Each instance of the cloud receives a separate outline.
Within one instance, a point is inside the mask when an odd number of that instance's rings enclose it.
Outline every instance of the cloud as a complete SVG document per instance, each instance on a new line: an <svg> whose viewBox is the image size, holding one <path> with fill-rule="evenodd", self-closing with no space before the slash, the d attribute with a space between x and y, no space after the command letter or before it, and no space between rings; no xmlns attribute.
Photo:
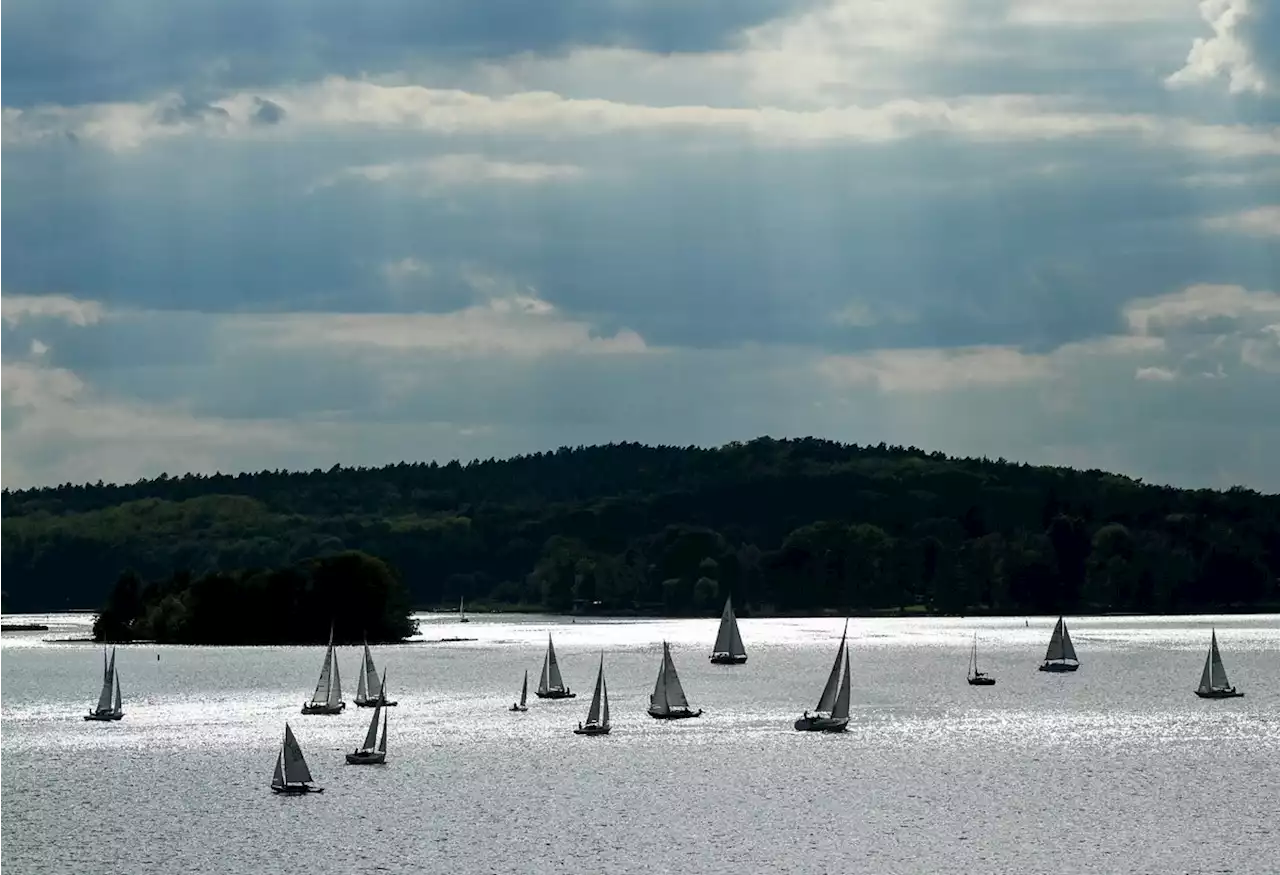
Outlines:
<svg viewBox="0 0 1280 875"><path fill-rule="evenodd" d="M1176 379L1176 373L1172 370L1167 368L1155 366L1141 367L1136 370L1134 376L1136 380L1147 381L1167 382Z"/></svg>
<svg viewBox="0 0 1280 875"><path fill-rule="evenodd" d="M427 194L449 187L492 183L514 185L527 185L576 179L583 175L583 169L577 165L491 160L482 155L461 153L441 155L419 160L349 167L317 183L313 190L335 185L345 180L357 180L369 183L406 183Z"/></svg>
<svg viewBox="0 0 1280 875"><path fill-rule="evenodd" d="M1229 215L1211 217L1205 220L1205 227L1211 230L1238 233L1256 237L1280 237L1280 205L1259 207Z"/></svg>
<svg viewBox="0 0 1280 875"><path fill-rule="evenodd" d="M1126 306L1123 317L1133 333L1140 336L1160 337L1181 332L1220 329L1226 327L1247 326L1280 318L1280 294L1268 291L1250 291L1235 285L1194 285L1176 293L1133 301Z"/></svg>
<svg viewBox="0 0 1280 875"><path fill-rule="evenodd" d="M65 321L73 325L82 326L94 324L102 318L102 307L98 302L81 300L71 296L54 294L44 295L24 295L6 294L0 297L0 311L6 324L12 326L31 320L42 320L53 319Z"/></svg>
<svg viewBox="0 0 1280 875"><path fill-rule="evenodd" d="M1225 79L1229 93L1272 94L1280 88L1280 2L1276 0L1201 0L1199 7L1202 15L1213 31L1213 37L1195 39L1184 66L1165 79L1172 88L1199 85Z"/></svg>

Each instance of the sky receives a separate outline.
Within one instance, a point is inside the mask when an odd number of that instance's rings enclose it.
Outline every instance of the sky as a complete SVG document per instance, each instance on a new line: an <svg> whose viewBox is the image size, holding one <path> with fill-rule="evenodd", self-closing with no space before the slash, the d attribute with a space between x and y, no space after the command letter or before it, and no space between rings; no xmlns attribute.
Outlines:
<svg viewBox="0 0 1280 875"><path fill-rule="evenodd" d="M1280 492L1280 0L473 0L451 3L385 0L6 0L2 33L2 480L6 488L182 474L497 457L606 441L714 445L761 436L825 438L1116 471L1151 482Z"/></svg>

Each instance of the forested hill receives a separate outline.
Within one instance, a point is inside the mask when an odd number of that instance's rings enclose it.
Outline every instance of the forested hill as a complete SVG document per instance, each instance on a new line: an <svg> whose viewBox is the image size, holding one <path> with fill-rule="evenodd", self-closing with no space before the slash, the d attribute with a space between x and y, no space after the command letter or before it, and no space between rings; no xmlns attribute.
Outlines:
<svg viewBox="0 0 1280 875"><path fill-rule="evenodd" d="M727 593L755 612L889 609L918 606L943 612L1152 611L1269 607L1280 603L1280 498L1237 488L1224 492L1156 487L1113 474L949 457L912 448L851 446L811 438L786 441L764 438L714 449L613 445L560 450L498 461L204 476L160 477L127 485L86 485L3 492L3 610L11 612L100 606L123 568L153 580L184 572L277 568L345 550L365 550L397 568L417 605L488 601L550 608L715 613Z"/></svg>

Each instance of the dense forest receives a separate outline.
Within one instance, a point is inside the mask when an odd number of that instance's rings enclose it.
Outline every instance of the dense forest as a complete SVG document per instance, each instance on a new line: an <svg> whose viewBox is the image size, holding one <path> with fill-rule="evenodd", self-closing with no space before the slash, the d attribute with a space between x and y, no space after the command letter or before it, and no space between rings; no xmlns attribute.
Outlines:
<svg viewBox="0 0 1280 875"><path fill-rule="evenodd" d="M418 625L411 619L409 593L394 571L380 560L354 550L304 561L285 568L233 572L215 571L197 577L181 570L166 578L144 582L131 570L125 571L117 580L94 625L94 640L117 642L144 640L182 644L291 644L327 642L331 630L337 643L397 642L416 633Z"/></svg>
<svg viewBox="0 0 1280 875"><path fill-rule="evenodd" d="M122 569L131 569L143 580L167 579L178 573L222 583L353 549L381 558L402 577L415 606L454 605L464 595L469 606L679 614L713 614L730 592L745 612L882 611L986 612L1259 610L1280 605L1280 498L1237 487L1227 491L1174 489L1114 474L946 456L909 447L859 447L811 438L792 440L759 439L712 449L624 444L574 448L499 460L212 475L161 476L127 485L70 485L2 493L4 610L13 612L102 606Z"/></svg>

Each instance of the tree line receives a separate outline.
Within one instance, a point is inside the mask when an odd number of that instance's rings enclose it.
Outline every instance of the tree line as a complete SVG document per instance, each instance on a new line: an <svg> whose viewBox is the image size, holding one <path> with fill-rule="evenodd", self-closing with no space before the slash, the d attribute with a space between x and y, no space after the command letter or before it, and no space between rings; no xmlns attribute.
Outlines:
<svg viewBox="0 0 1280 875"><path fill-rule="evenodd" d="M682 614L713 614L729 593L747 612L874 611L990 612L1260 610L1280 605L1280 497L1237 487L1225 491L1176 489L1106 472L949 457L913 447L849 445L815 439L762 439L713 448L609 444L464 464L404 463L384 467L160 477L122 485L94 484L7 491L1 497L5 611L98 607L121 569L132 568L144 579L253 573L356 549L377 557L400 574L414 606L469 605L553 610Z"/></svg>

